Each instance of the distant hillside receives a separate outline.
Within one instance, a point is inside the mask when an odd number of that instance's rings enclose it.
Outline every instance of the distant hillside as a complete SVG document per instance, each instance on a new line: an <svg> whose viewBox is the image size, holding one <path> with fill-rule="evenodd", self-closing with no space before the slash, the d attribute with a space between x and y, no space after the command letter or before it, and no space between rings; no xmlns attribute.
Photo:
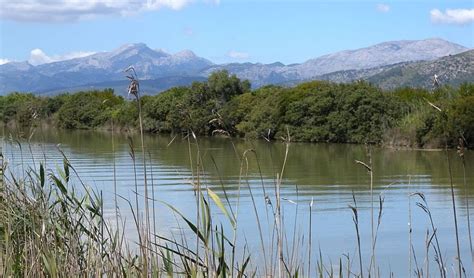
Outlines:
<svg viewBox="0 0 474 278"><path fill-rule="evenodd" d="M455 86L465 82L474 82L474 49L455 55L443 57L434 61L429 61L403 64L393 67L387 69L368 78L368 81L378 85L383 88L389 89L401 86L432 88L433 78L435 74L439 77L440 84L449 84Z"/></svg>
<svg viewBox="0 0 474 278"><path fill-rule="evenodd" d="M188 85L194 81L202 80L214 71L225 69L243 79L248 79L255 88L270 84L294 84L308 80L321 79L342 82L361 79L366 79L387 88L404 85L419 84L428 75L440 74L442 82L457 84L463 80L472 80L472 54L465 56L457 56L456 54L469 50L463 46L440 39L427 39L415 41L398 41L386 42L359 49L342 51L312 59L300 64L285 65L278 62L270 64L252 63L236 63L217 65L206 59L199 57L189 50L172 54L150 48L142 43L124 45L113 51L98 53L84 57L34 66L26 62L13 62L0 65L0 95L15 91L53 94L67 91L72 92L88 88L101 89L108 87L116 88L118 92L125 90L127 81L123 70L133 64L146 92L156 93L174 86ZM445 57L438 64L430 62L441 57ZM415 61L426 61L419 63L412 63Z"/></svg>
<svg viewBox="0 0 474 278"><path fill-rule="evenodd" d="M314 59L308 61L296 67L303 78L311 78L317 75L343 70L356 69L366 69L394 64L402 62L427 60L426 61L437 59L441 57L460 53L469 50L465 47L442 39L433 38L435 39L417 40L408 40L385 42L368 47L355 50L347 50L327 55Z"/></svg>
<svg viewBox="0 0 474 278"><path fill-rule="evenodd" d="M0 93L4 94L13 91L41 93L67 91L75 91L81 88L102 88L111 84L116 84L126 80L124 71L128 66L133 65L141 80L160 80L166 84L157 84L156 88L150 91L154 93L170 87L189 84L191 80L201 80L199 73L213 63L197 56L192 51L186 50L172 55L159 50L153 50L142 43L125 45L111 52L103 52L84 57L34 66L26 62L14 62L0 65Z"/></svg>
<svg viewBox="0 0 474 278"><path fill-rule="evenodd" d="M343 71L342 76L354 74L353 79L359 79L370 76L376 73L383 71L387 66L404 62L421 61L430 61L438 58L463 52L469 50L466 47L440 39L427 39L425 40L411 40L385 42L368 47L359 49L342 51L312 59L300 64L284 65L280 63L266 64L255 63L215 65L204 71L204 76L215 70L225 69L235 74L241 78L248 79L256 86L260 86L269 84L290 83L297 83L300 81L329 78L323 75ZM341 81L348 79L340 77ZM368 69L368 71L355 71Z"/></svg>
<svg viewBox="0 0 474 278"><path fill-rule="evenodd" d="M386 71L397 67L403 64L408 64L411 62L405 62L403 63L399 63L391 65L377 67L373 68L356 70L345 70L333 72L314 77L313 79L318 80L325 80L338 83L346 83L359 80L366 80L374 75L382 73Z"/></svg>
<svg viewBox="0 0 474 278"><path fill-rule="evenodd" d="M196 81L201 82L207 80L206 78L197 76L191 77L171 76L173 77L164 77L155 79L141 80L140 83L140 89L143 95L153 95L159 92L167 90L174 87L181 86L189 86ZM103 89L108 88L114 89L116 95L127 96L127 89L129 84L129 80L124 80L108 81L80 86L64 88L55 88L45 91L36 93L38 94L47 95L54 95L66 92L74 92L92 90L99 90Z"/></svg>
<svg viewBox="0 0 474 278"><path fill-rule="evenodd" d="M338 71L314 77L305 81L312 80L325 80L338 83L347 83L359 80L365 80L379 86L384 89L391 89L404 86L428 88L429 89L433 87L433 78L436 73L441 83L456 86L464 82L474 82L474 50L470 50L459 54L442 57L433 61L404 62L391 65L358 70L348 70ZM295 82L294 81L283 83L287 85L295 85L304 81Z"/></svg>

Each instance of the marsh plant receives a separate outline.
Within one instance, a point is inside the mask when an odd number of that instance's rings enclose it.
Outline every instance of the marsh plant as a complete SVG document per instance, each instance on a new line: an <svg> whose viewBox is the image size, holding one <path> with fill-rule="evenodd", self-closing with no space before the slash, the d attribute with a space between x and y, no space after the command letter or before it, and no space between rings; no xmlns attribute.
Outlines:
<svg viewBox="0 0 474 278"><path fill-rule="evenodd" d="M272 184L261 175L261 189L264 195L255 195L253 186L248 182L249 160L254 159L260 169L258 150L249 149L237 155L241 166L239 179L237 204L230 203L224 184L218 194L203 181L204 167L197 137L190 131L184 138L188 143L192 178L186 181L194 188L196 207L196 216L185 215L176 207L159 198L154 192L144 200L165 205L166 211L147 215L140 205L134 204L121 195L115 195L128 206L117 208L114 217L105 217L102 193L91 188L83 182L66 156L59 150L63 157L62 166L55 169L47 169L44 161L36 161L37 165L24 165L24 173L9 170L8 159L2 164L2 175L0 211L1 258L0 264L3 277L31 276L44 277L76 276L147 277L318 277L386 277L381 271L376 259L376 245L379 229L383 222L385 191L375 193L373 177L377 172L373 169L370 147L367 156L368 164L360 160L355 163L367 169L370 179L366 189L371 190L370 227L360 226L361 211L355 194L347 212L353 214L355 255L345 254L335 263L325 260L323 250L316 250L312 242L313 234L318 232L318 226L314 224L311 211L318 209L312 201L304 206L309 209L309 231L298 229L297 220L285 221L285 211L295 210L297 214L300 201L287 199L280 195L291 145L289 131L284 140L285 147L284 160ZM430 224L425 241L424 260L420 261L410 238L410 273L418 277L449 277L450 270L438 237L438 232L426 198L422 193L414 192L408 198L418 198L416 205L425 212ZM241 192L246 192L250 195L255 217L255 235L260 239L259 247L251 249L246 239L238 233L239 224L243 215L239 215L239 201ZM156 228L157 218L164 213L176 215L180 233L170 236L161 235ZM120 213L124 210L130 210L139 240L135 242L130 240L125 232L125 227L129 225ZM134 160L143 155L151 168L151 154L135 153L134 141L130 141L130 159ZM361 230L371 230L371 241L367 243L361 241ZM371 244L369 258L364 258L363 248L364 244ZM140 204L144 196L135 189L136 202ZM433 259L436 263L436 272L429 264ZM461 273L453 272L462 276L467 276L465 269L461 269ZM265 211L256 209L264 203ZM225 216L217 218L216 213ZM135 180L143 178L137 175Z"/></svg>

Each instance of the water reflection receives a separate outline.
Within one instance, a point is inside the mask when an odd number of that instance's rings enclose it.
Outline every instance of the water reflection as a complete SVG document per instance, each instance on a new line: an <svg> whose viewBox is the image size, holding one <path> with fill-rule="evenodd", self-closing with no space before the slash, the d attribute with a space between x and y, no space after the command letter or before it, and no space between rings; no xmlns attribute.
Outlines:
<svg viewBox="0 0 474 278"><path fill-rule="evenodd" d="M278 142L252 141L224 138L198 138L198 144L188 138L160 135L147 135L145 139L147 158L151 158L147 171L150 182L154 186L156 198L176 206L186 215L193 217L195 208L193 187L189 181L197 174L195 170L197 152L201 156L203 170L200 174L203 186L211 188L224 198L224 187L231 204L235 207L240 196L239 234L254 250L258 250L258 240L255 235L255 217L248 188L252 188L258 210L264 218L270 208L265 205L264 192L273 199L276 175L281 172L285 156L285 144ZM355 258L355 239L351 214L347 206L355 195L361 208L361 226L368 227L370 221L369 210L370 204L369 177L366 170L353 161L357 160L368 161L366 147L358 145L318 144L292 143L289 148L288 161L283 173L282 197L289 201L284 202L285 220L288 225L290 237L295 224L300 234L308 229L308 205L311 199L315 200L314 224L315 240L325 255L335 260L347 252ZM383 193L385 197L385 208L377 253L380 257L379 261L386 271L390 268L397 269L398 276L407 276L407 246L408 196L415 191L423 192L426 196L437 224L440 243L449 260L454 258L455 250L447 158L444 151L399 150L371 147L374 173L374 189L376 194ZM118 194L133 201L135 184L134 166L130 154L129 139L124 135L115 134L115 152L112 151L112 135L106 132L45 130L36 132L28 144L24 140L21 146L12 141L6 145L4 151L12 170L19 172L44 160L52 169L63 162L57 144L64 152L83 180L90 185L104 192L106 213L114 214L113 174L115 160ZM470 186L467 193L464 189L463 168L456 151L449 151L453 175L462 242L467 242L466 211L466 199L474 202L474 159L474 152L466 152L466 183ZM412 203L413 209L415 248L421 252L427 226L426 217L417 207L413 198ZM170 234L178 229L175 219L166 207L156 203L160 233ZM138 193L144 195L143 171L139 149L139 137L131 135L137 154ZM368 245L370 233L368 228L362 231L363 253L370 254ZM463 245L463 262L466 269L471 269L467 243ZM131 219L130 213L123 209L122 215ZM119 207L126 208L127 204L121 200ZM271 223L266 220L265 229L269 229ZM134 227L128 227L130 234L134 234ZM214 210L216 215L220 215L219 210ZM245 152L251 149L256 152Z"/></svg>

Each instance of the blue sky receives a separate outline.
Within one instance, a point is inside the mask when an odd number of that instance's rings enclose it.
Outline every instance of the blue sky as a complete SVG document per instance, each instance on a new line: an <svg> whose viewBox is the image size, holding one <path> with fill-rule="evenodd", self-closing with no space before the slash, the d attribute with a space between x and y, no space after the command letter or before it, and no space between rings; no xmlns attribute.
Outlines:
<svg viewBox="0 0 474 278"><path fill-rule="evenodd" d="M125 43L143 42L152 48L159 48L171 53L189 48L198 55L218 63L229 62L270 62L296 63L325 54L341 50L358 48L389 40L421 39L437 37L474 48L474 1L347 1L293 1L181 0L79 0L0 0L0 61L21 61L38 58L37 63L60 60L100 51L109 51Z"/></svg>

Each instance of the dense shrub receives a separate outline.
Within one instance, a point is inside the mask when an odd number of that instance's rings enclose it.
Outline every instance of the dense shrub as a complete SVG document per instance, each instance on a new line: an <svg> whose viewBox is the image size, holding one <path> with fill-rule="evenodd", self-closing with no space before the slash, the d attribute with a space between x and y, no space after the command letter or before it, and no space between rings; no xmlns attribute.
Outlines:
<svg viewBox="0 0 474 278"><path fill-rule="evenodd" d="M45 118L48 114L47 99L30 94L13 93L6 96L0 97L0 116L3 123L9 123L14 122L21 127L25 127L29 126L33 124L35 119L40 118Z"/></svg>
<svg viewBox="0 0 474 278"><path fill-rule="evenodd" d="M452 147L456 145L460 137L464 138L467 144L472 147L474 138L472 132L474 129L474 124L472 118L474 118L474 105L472 98L474 95L474 84L465 83L456 89L448 87L443 87L431 92L420 89L407 88L396 90L393 95L401 101L402 113L404 115L398 123L402 133L414 135L413 141L419 146L444 146L447 139L448 145ZM442 110L441 112L434 108L429 103L435 105Z"/></svg>
<svg viewBox="0 0 474 278"><path fill-rule="evenodd" d="M267 86L251 91L249 81L243 81L225 71L218 71L211 74L206 82L196 82L188 87L176 87L156 95L141 97L144 127L149 132L182 133L192 130L195 134L210 135L223 132L231 135L252 138L281 139L289 132L293 141L322 142L380 143L401 144L413 146L442 146L446 138L449 146L455 146L461 136L472 148L474 139L474 84L462 84L459 88L442 87L432 91L406 87L387 92L365 82L356 82L348 84L338 84L322 81L307 82L293 87ZM54 97L40 97L30 94L15 93L0 97L0 116L3 123L15 122L22 126L29 126L37 119L54 119L53 123L62 128L96 128L112 122L117 126L131 128L138 126L138 110L136 100L127 101L110 90L93 91L59 95ZM440 108L441 112L433 108L430 103Z"/></svg>
<svg viewBox="0 0 474 278"><path fill-rule="evenodd" d="M246 102L251 106L246 108L238 104L233 104L247 115L236 126L239 132L251 137L263 137L278 138L284 135L288 129L294 140L299 141L322 142L380 142L386 129L394 125L398 113L398 102L374 87L364 83L357 83L345 85L340 85L323 82L311 82L292 88L278 88L272 87L260 89L256 93L252 103ZM239 99L243 99L243 95Z"/></svg>
<svg viewBox="0 0 474 278"><path fill-rule="evenodd" d="M470 147L474 147L474 93L473 95L474 90L471 89L470 95L462 98L456 99L449 108L447 112L447 119L445 127L449 130L447 130L450 139L453 140L457 137L463 138ZM455 144L455 142L451 141L451 145Z"/></svg>
<svg viewBox="0 0 474 278"><path fill-rule="evenodd" d="M70 129L81 129L98 127L108 121L117 107L124 104L124 99L118 96L114 95L113 90L109 89L101 91L97 91L81 92L74 94L67 98L64 103L58 111L58 123L59 127Z"/></svg>
<svg viewBox="0 0 474 278"><path fill-rule="evenodd" d="M223 124L219 112L230 101L235 97L242 94L250 89L249 83L245 81L241 81L234 75L229 75L227 71L217 71L210 75L208 82L195 82L189 87L182 87L174 88L150 98L149 102L144 107L145 127L148 131L157 132L179 132L191 130L197 134L210 135L217 129L222 129Z"/></svg>

